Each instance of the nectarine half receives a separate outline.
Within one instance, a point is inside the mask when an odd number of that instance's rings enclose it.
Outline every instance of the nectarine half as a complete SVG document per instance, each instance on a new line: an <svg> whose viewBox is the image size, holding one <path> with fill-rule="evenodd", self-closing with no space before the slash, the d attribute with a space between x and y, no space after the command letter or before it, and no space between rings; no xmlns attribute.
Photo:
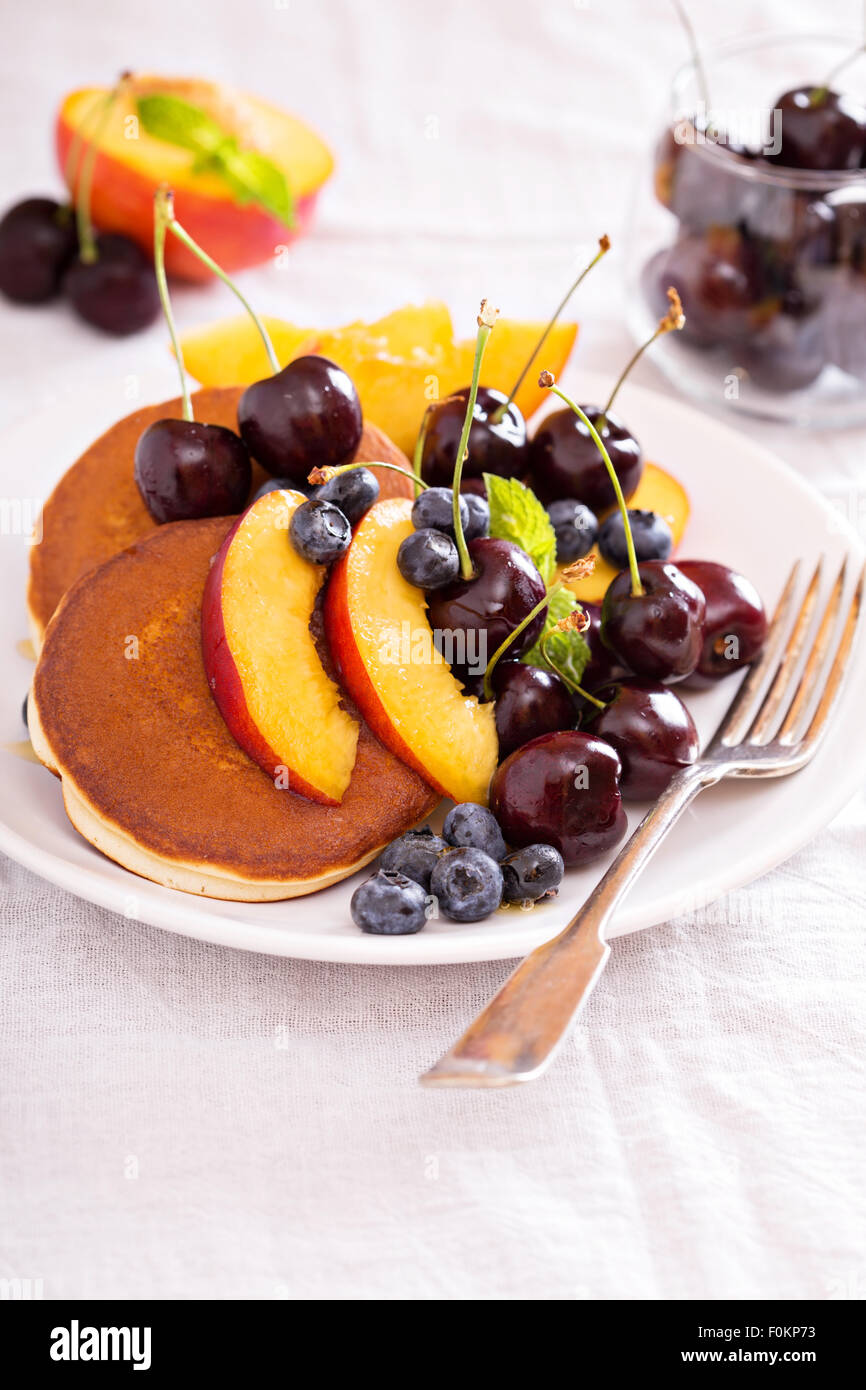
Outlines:
<svg viewBox="0 0 866 1390"><path fill-rule="evenodd" d="M210 689L228 728L240 747L277 783L321 804L339 805L351 779L359 733L357 722L340 706L340 691L323 668L309 625L325 574L324 567L312 565L295 551L287 534L291 515L306 498L294 491L271 491L252 505L229 531L208 574L202 605L202 655Z"/></svg>
<svg viewBox="0 0 866 1390"><path fill-rule="evenodd" d="M404 581L397 567L397 550L412 529L410 500L390 499L376 503L360 523L347 553L333 567L325 597L325 624L330 650L344 684L371 729L384 744L442 794L456 801L487 802L489 784L499 757L493 707L465 694L433 640L423 592Z"/></svg>
<svg viewBox="0 0 866 1390"><path fill-rule="evenodd" d="M175 191L175 211L180 222L222 267L229 273L269 260L310 222L318 190L333 170L333 158L323 141L300 120L262 100L203 80L136 76L118 97L98 141L91 195L93 222L103 231L126 233L150 256L153 248L153 192L162 183L168 183ZM196 153L147 134L135 114L138 96L152 93L172 94L204 111L244 148L253 148L271 160L283 173L294 201L295 222L292 228L254 201L241 203L217 173L198 167ZM89 138L94 128L94 114L105 89L91 88L75 90L63 100L56 122L56 148L59 165L66 178L72 140L78 132ZM169 236L164 250L168 273L195 281L211 279L211 272L177 240Z"/></svg>

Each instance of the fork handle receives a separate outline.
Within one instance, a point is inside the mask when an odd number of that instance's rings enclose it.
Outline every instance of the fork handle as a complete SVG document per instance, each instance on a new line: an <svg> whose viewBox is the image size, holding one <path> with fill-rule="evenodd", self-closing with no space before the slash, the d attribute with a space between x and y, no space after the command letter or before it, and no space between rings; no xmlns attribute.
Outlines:
<svg viewBox="0 0 866 1390"><path fill-rule="evenodd" d="M603 935L615 906L683 812L702 788L720 779L718 769L694 764L676 774L667 788L641 822L571 922L557 937L533 951L518 967L461 1038L420 1080L426 1085L484 1087L503 1086L534 1079L550 1065L605 966L610 949Z"/></svg>

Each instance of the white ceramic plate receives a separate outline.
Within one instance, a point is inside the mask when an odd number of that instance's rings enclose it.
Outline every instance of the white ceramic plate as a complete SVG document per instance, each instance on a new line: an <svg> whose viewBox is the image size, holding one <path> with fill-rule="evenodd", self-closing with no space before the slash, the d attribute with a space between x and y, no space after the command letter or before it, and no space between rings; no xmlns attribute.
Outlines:
<svg viewBox="0 0 866 1390"><path fill-rule="evenodd" d="M136 919L197 938L253 951L312 959L385 964L445 963L520 956L557 932L568 921L609 860L569 874L557 899L531 911L506 910L474 926L432 921L419 935L397 938L364 936L351 922L348 905L357 877L310 897L280 903L247 905L196 898L138 878L101 856L76 834L65 816L58 782L42 768L23 759L13 745L23 737L20 708L33 668L18 646L26 634L24 598L28 545L15 531L15 499L21 500L21 460L27 458L27 491L31 500L44 497L65 468L96 435L136 404L118 389L68 395L42 414L7 431L0 442L0 485L7 509L0 548L0 638L7 668L0 699L2 777L0 781L0 848L32 870L83 898ZM798 550L810 561L822 551L829 558L827 584L846 550L862 558L863 547L847 523L812 489L745 436L672 399L626 385L620 405L648 455L682 479L691 497L692 515L680 555L721 560L749 575L772 608ZM704 793L676 827L615 917L612 935L635 931L696 907L767 872L818 833L864 781L866 757L857 692L866 687L866 642L860 642L838 718L814 764L793 777L765 783L733 782ZM688 699L702 737L710 736L734 691L732 682ZM174 389L169 376L142 387L141 400L166 398ZM580 399L601 399L606 385L581 372ZM635 826L647 808L633 805L628 817Z"/></svg>

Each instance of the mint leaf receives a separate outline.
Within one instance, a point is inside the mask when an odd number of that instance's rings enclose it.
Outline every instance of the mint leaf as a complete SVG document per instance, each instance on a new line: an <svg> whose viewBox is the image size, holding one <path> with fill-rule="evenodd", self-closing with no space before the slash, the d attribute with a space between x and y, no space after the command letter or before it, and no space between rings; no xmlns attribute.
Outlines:
<svg viewBox="0 0 866 1390"><path fill-rule="evenodd" d="M214 154L227 139L226 133L219 124L199 108L179 98L163 94L138 97L137 108L139 118L147 133L155 138L205 156Z"/></svg>
<svg viewBox="0 0 866 1390"><path fill-rule="evenodd" d="M240 150L234 140L228 140L216 156L220 166L220 171L240 202L254 201L288 225L293 225L294 219L293 201L285 176L274 162L255 150Z"/></svg>
<svg viewBox="0 0 866 1390"><path fill-rule="evenodd" d="M193 152L197 157L193 165L194 173L210 171L221 177L241 204L255 202L290 227L294 221L293 199L283 172L271 159L255 150L241 150L236 138L228 133L204 111L180 98L163 94L139 97L137 104L139 118L147 133L152 137Z"/></svg>
<svg viewBox="0 0 866 1390"><path fill-rule="evenodd" d="M554 573L556 561L556 537L547 512L533 491L515 479L507 479L485 473L484 478L491 514L490 533L493 537L512 541L525 550L534 561L545 583L549 583Z"/></svg>
<svg viewBox="0 0 866 1390"><path fill-rule="evenodd" d="M545 626L537 643L520 658L523 662L548 670L552 668L569 682L579 684L590 658L590 651L584 635L575 630L553 631L558 621L579 606L576 597L567 589L561 589L552 594L549 601ZM553 633L544 644L544 655L540 644L549 633Z"/></svg>

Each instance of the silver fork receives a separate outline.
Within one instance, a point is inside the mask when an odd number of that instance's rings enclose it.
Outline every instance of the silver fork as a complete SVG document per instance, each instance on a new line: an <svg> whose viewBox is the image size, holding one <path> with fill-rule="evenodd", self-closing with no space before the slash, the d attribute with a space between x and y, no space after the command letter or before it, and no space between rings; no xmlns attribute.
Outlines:
<svg viewBox="0 0 866 1390"><path fill-rule="evenodd" d="M530 953L455 1045L419 1080L429 1086L498 1087L533 1080L545 1071L566 1039L578 1013L596 983L610 953L604 934L614 909L676 821L698 793L728 777L769 778L800 771L814 755L827 728L841 688L862 607L865 570L861 574L841 619L847 560L842 565L814 637L809 641L821 586L822 562L816 567L793 626L791 622L800 564L794 565L774 615L762 657L747 674L712 740L696 763L678 773L632 835L572 921L557 937Z"/></svg>

